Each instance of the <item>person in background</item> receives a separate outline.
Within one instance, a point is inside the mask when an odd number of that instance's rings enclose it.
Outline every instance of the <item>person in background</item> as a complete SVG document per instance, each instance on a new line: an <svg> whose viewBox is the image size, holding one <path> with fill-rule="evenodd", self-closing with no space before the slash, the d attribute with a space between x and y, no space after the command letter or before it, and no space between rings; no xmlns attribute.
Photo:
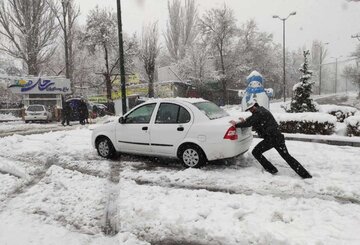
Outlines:
<svg viewBox="0 0 360 245"><path fill-rule="evenodd" d="M88 111L87 106L83 98L80 100L79 109L78 107L79 113L79 121L81 125L85 125L85 120L87 115L88 117Z"/></svg>
<svg viewBox="0 0 360 245"><path fill-rule="evenodd" d="M70 124L70 117L71 109L69 103L65 101L65 98L62 98L62 125L65 126L65 121L68 126L72 126Z"/></svg>
<svg viewBox="0 0 360 245"><path fill-rule="evenodd" d="M281 156L296 173L303 178L312 178L309 172L294 158L290 155L285 144L285 140L283 135L278 128L278 125L271 112L267 110L263 107L258 105L255 99L252 97L246 102L247 104L246 111L250 111L252 114L248 119L239 118L240 122L236 122L233 120L229 121L232 125L238 128L253 127L258 134L259 137L264 138L261 142L255 146L252 152L254 156L260 163L266 171L272 174L276 174L278 171L276 167L263 156L263 153L271 149L271 148L275 148Z"/></svg>
<svg viewBox="0 0 360 245"><path fill-rule="evenodd" d="M115 106L113 101L112 100L108 100L107 105L107 110L110 115L115 115Z"/></svg>

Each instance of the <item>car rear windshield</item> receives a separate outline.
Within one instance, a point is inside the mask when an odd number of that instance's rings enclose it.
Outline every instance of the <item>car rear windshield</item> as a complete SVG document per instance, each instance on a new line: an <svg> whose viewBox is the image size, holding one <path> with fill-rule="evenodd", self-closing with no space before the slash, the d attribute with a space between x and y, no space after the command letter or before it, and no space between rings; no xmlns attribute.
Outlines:
<svg viewBox="0 0 360 245"><path fill-rule="evenodd" d="M39 106L41 105L37 106L29 106L27 109L27 111L44 111L44 110L43 106Z"/></svg>
<svg viewBox="0 0 360 245"><path fill-rule="evenodd" d="M211 102L198 102L193 104L201 111L210 119L215 119L225 117L230 115L224 110L219 107L215 104Z"/></svg>

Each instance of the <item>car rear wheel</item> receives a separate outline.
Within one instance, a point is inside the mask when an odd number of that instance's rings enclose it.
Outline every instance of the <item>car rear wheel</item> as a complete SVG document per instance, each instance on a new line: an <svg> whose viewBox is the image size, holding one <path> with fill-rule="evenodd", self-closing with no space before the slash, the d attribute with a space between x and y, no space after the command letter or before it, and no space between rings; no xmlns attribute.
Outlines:
<svg viewBox="0 0 360 245"><path fill-rule="evenodd" d="M109 159L115 157L116 153L115 149L113 145L109 139L105 137L103 137L98 140L97 141L96 147L99 155L102 157Z"/></svg>
<svg viewBox="0 0 360 245"><path fill-rule="evenodd" d="M184 166L189 168L198 168L202 166L206 163L206 159L205 155L201 149L200 147L193 145L187 145L183 147L181 153L180 152L180 157Z"/></svg>

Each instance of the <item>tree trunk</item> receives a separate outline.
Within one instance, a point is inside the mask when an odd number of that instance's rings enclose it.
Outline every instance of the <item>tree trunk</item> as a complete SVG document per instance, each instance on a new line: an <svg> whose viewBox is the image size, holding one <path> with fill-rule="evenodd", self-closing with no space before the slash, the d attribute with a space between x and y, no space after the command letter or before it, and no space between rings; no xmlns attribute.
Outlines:
<svg viewBox="0 0 360 245"><path fill-rule="evenodd" d="M153 98L154 96L154 81L153 77L154 77L152 73L150 76L149 74L149 79L148 90L149 98Z"/></svg>
<svg viewBox="0 0 360 245"><path fill-rule="evenodd" d="M219 51L220 51L220 60L221 64L222 74L223 75L220 81L222 86L224 102L224 105L227 104L228 100L227 89L227 84L225 76L225 68L223 55L223 51L222 46Z"/></svg>
<svg viewBox="0 0 360 245"><path fill-rule="evenodd" d="M109 63L108 50L106 45L104 42L105 63L106 69L105 74L104 72L106 86L107 96L108 101L111 100L112 87L111 80L111 76L109 67Z"/></svg>

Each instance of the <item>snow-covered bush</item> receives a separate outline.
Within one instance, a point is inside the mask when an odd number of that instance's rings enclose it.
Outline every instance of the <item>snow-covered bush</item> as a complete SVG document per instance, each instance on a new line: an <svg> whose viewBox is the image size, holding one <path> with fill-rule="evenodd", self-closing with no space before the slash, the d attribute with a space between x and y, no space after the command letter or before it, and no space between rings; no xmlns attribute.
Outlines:
<svg viewBox="0 0 360 245"><path fill-rule="evenodd" d="M336 116L338 122L344 122L345 119L351 116L354 116L357 111L358 111L356 108L348 106L340 106L327 104L325 105L320 105L320 112L322 112L330 114L334 116Z"/></svg>
<svg viewBox="0 0 360 245"><path fill-rule="evenodd" d="M352 116L345 119L345 122L347 126L347 134L350 136L360 136L360 116Z"/></svg>
<svg viewBox="0 0 360 245"><path fill-rule="evenodd" d="M336 122L336 117L328 114L322 113L313 113L308 112L304 113L278 113L273 115L279 124L280 130L285 133L295 133L310 134L314 134L329 135L334 133L335 126Z"/></svg>

